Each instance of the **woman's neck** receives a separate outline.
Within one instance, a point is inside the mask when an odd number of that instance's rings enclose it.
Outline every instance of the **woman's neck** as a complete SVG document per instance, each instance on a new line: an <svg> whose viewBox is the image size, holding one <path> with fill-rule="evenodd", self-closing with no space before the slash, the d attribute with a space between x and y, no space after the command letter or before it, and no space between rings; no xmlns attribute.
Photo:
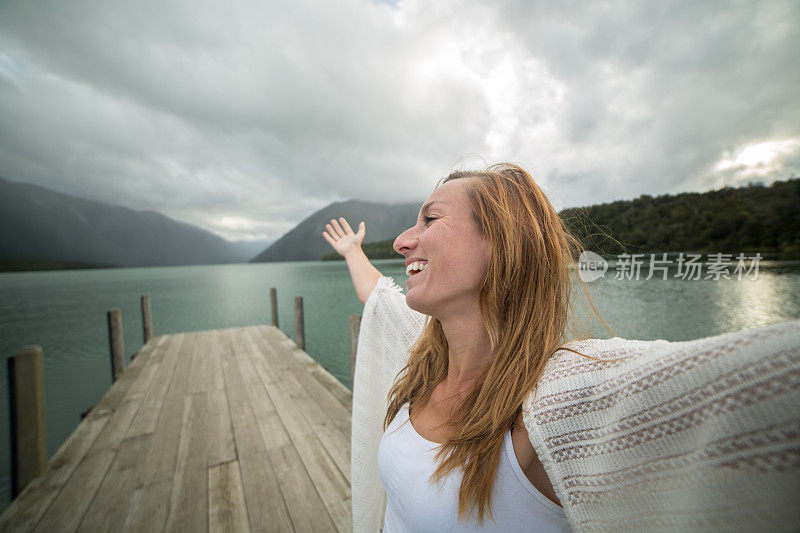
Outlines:
<svg viewBox="0 0 800 533"><path fill-rule="evenodd" d="M441 322L448 345L448 371L444 381L444 393L457 394L469 389L491 361L491 352L489 338L480 313L477 309L475 313L461 314L456 318Z"/></svg>

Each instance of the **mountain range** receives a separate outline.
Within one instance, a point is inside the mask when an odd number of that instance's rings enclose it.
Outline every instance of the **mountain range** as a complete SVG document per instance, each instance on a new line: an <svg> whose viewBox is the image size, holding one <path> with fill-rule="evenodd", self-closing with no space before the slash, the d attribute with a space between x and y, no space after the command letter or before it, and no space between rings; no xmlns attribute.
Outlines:
<svg viewBox="0 0 800 533"><path fill-rule="evenodd" d="M20 183L0 178L0 257L4 262L47 261L127 267L185 265L245 262L255 254L248 253L244 245L238 245L193 225L177 221L155 211L139 211L65 194L36 185Z"/></svg>
<svg viewBox="0 0 800 533"><path fill-rule="evenodd" d="M373 203L356 200L349 200L331 204L308 217L265 250L249 262L264 262L318 260L331 251L331 247L322 236L326 224L335 218L344 217L352 227L353 231L358 231L358 223L363 220L366 224L365 242L381 241L394 238L400 233L415 223L420 203L392 204Z"/></svg>
<svg viewBox="0 0 800 533"><path fill-rule="evenodd" d="M175 220L155 211L138 211L125 207L77 197L32 184L21 183L0 178L0 270L25 270L73 268L167 266L209 264L285 261L318 260L332 249L321 235L325 225L331 218L343 216L357 228L358 221L366 220L369 241L392 238L415 222L418 204L379 204L352 200L332 204L311 215L277 241L259 240L230 241L196 226Z"/></svg>
<svg viewBox="0 0 800 533"><path fill-rule="evenodd" d="M365 250L371 249L375 257L393 257L391 245L397 235L415 223L420 203L385 204L351 200L334 203L312 214L276 241L230 241L193 225L177 221L155 211L140 211L60 193L40 186L0 179L0 270L30 270L70 268L166 266L252 262L313 261L336 256L321 233L332 218L344 217L356 231L361 220L366 222ZM782 258L800 258L800 203L800 180L794 178L766 186L757 184L713 191L654 197L643 195L636 199L563 210L560 215L583 242L586 249L595 250L596 227L603 227L619 242L596 249L602 253L622 253L613 246L623 243L638 251L704 250L715 251L758 251L778 254Z"/></svg>

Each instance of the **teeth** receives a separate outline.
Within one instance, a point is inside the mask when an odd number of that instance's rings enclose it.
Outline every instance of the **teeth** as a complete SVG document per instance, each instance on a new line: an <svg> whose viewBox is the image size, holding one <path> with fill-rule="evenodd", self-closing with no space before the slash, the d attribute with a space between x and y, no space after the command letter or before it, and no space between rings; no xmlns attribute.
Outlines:
<svg viewBox="0 0 800 533"><path fill-rule="evenodd" d="M410 264L409 264L406 269L406 274L410 276L412 271L422 271L426 269L427 267L427 262L414 262Z"/></svg>

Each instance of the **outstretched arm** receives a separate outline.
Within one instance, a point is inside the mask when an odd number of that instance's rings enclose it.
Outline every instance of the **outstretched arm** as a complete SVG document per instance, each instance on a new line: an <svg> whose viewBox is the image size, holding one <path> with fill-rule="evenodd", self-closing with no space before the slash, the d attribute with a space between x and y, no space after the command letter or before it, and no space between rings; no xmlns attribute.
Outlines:
<svg viewBox="0 0 800 533"><path fill-rule="evenodd" d="M326 230L322 234L328 243L341 255L345 258L358 298L364 304L382 275L369 261L361 247L365 234L365 222L360 223L358 233L354 233L346 220L340 216L339 221L332 219L330 223L326 224Z"/></svg>

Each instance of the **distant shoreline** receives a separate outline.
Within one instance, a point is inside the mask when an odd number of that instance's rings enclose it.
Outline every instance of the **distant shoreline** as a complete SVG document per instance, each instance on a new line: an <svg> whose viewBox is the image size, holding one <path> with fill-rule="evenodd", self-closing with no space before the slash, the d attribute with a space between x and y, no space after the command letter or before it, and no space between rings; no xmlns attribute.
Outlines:
<svg viewBox="0 0 800 533"><path fill-rule="evenodd" d="M753 184L736 188L728 187L702 193L685 193L657 196L643 195L633 200L621 200L587 207L569 208L562 210L559 215L567 229L581 242L583 249L597 253L607 259L623 254L661 254L676 255L680 253L731 254L734 258L740 253L751 256L759 252L764 259L800 260L800 211L796 208L800 196L800 177L783 181L777 181L768 186ZM364 243L364 251L369 259L395 256L392 240ZM335 251L324 256L322 260L342 259Z"/></svg>
<svg viewBox="0 0 800 533"><path fill-rule="evenodd" d="M83 262L73 262L38 259L0 258L0 273L15 272L31 272L69 270L83 270L133 268L149 268L153 266L205 266L203 265L152 265L137 267L129 267L113 264L103 264ZM763 266L769 268L773 262L782 265L800 265L800 260L793 257L781 257L780 253L767 251L760 253ZM704 257L700 262L705 263L706 256L717 251L710 252L706 251L667 252L661 251L647 252L639 250L629 253L644 254L647 259L651 253L659 257L665 252L670 260L674 260L680 253L689 254L700 254ZM370 260L377 261L403 261L403 257L395 253L391 255L378 253L374 255L367 254ZM334 252L317 261L344 261L343 257ZM618 257L610 254L599 254L606 260L613 263ZM739 252L724 250L720 253L730 254L734 259ZM754 251L743 252L748 260L755 255ZM234 264L251 264L249 263L230 263ZM307 262L316 262L314 259Z"/></svg>
<svg viewBox="0 0 800 533"><path fill-rule="evenodd" d="M113 264L104 264L85 262L72 262L42 259L20 258L0 258L0 272L15 272L38 271L65 270L92 269L123 268L119 265Z"/></svg>
<svg viewBox="0 0 800 533"><path fill-rule="evenodd" d="M761 254L761 259L767 261L800 261L800 256L795 253L783 253L778 250L768 248L761 250L686 250L680 251L658 250L643 250L631 245L624 253L645 255L648 259L651 254L661 257L665 252L668 258L672 259L676 258L681 254L699 254L705 256L718 253L729 254L735 259L738 254L743 253L748 260L757 253ZM393 241L381 241L365 244L365 253L370 260L383 259L403 259L403 257L395 252L392 247ZM319 261L344 261L344 257L336 252L332 252L322 257ZM595 252L605 259L611 261L616 260L619 254Z"/></svg>

